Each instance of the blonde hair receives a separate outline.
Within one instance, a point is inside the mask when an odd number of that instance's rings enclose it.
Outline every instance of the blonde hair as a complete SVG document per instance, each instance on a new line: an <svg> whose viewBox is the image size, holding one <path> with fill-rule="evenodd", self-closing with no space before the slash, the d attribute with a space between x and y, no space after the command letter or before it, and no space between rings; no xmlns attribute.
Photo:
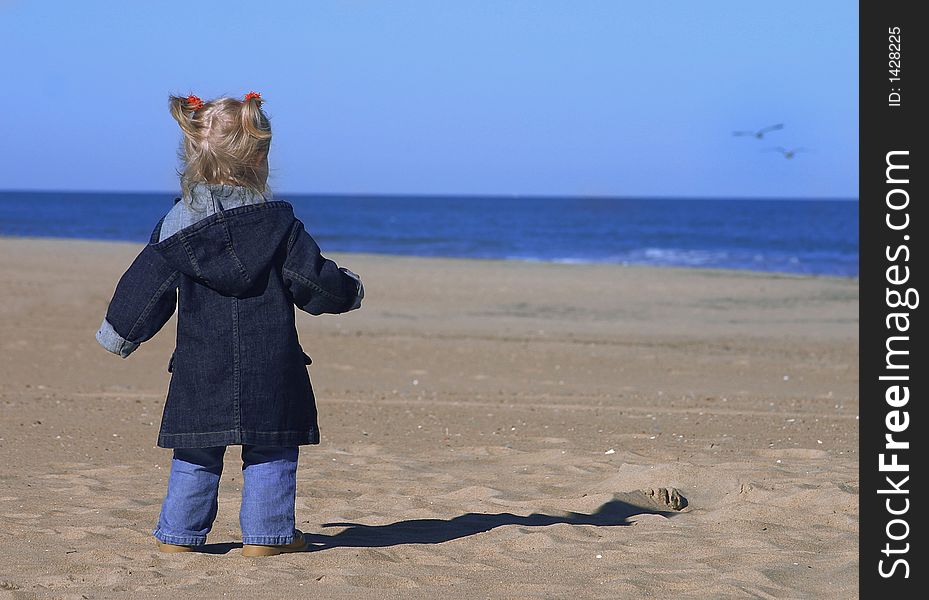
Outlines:
<svg viewBox="0 0 929 600"><path fill-rule="evenodd" d="M194 96L184 97L170 95L169 100L171 113L183 132L183 139L177 155L184 168L178 171L183 197L189 203L193 186L200 182L243 186L262 196L267 190L267 159L272 135L268 118L261 108L262 98L251 92L242 100L226 97L204 102Z"/></svg>

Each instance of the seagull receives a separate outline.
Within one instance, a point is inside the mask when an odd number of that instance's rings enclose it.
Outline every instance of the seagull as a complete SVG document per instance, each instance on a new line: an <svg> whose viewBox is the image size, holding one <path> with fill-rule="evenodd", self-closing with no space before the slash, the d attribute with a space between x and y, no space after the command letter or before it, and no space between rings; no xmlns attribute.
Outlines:
<svg viewBox="0 0 929 600"><path fill-rule="evenodd" d="M765 127L756 131L734 131L733 136L750 136L760 140L763 139L765 134L775 131L783 129L784 125L782 124L776 124L771 126Z"/></svg>
<svg viewBox="0 0 929 600"><path fill-rule="evenodd" d="M791 149L786 149L782 147L778 146L778 147L768 149L768 151L774 151L779 152L787 159L793 159L797 152L803 152L808 150L802 147L795 148Z"/></svg>

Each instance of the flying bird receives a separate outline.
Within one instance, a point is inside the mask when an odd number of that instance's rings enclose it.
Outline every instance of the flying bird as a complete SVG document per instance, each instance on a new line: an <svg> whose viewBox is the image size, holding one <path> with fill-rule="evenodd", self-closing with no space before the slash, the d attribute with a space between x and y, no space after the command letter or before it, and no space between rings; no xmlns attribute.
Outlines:
<svg viewBox="0 0 929 600"><path fill-rule="evenodd" d="M787 159L793 159L797 152L804 152L808 150L802 147L787 149L779 146L777 147L768 149L768 151L774 151L779 152Z"/></svg>
<svg viewBox="0 0 929 600"><path fill-rule="evenodd" d="M776 124L771 126L765 127L756 131L733 131L733 136L750 136L760 140L763 139L765 134L785 128L783 124Z"/></svg>

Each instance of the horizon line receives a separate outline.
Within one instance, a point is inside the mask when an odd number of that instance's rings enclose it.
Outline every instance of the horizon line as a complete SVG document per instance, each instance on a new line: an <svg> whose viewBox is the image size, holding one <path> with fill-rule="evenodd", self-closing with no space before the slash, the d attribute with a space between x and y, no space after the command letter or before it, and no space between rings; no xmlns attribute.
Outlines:
<svg viewBox="0 0 929 600"><path fill-rule="evenodd" d="M440 193L418 192L409 193L397 192L297 192L291 191L279 192L271 190L274 196L293 196L339 198L363 197L370 198L453 198L493 199L508 198L533 199L575 199L652 200L808 200L860 202L860 197L844 196L764 196L730 195L719 196L703 195L621 195L599 194L536 194L514 193ZM168 196L178 196L178 191L152 190L96 190L74 189L24 189L0 189L0 193L34 193L115 194L164 194Z"/></svg>

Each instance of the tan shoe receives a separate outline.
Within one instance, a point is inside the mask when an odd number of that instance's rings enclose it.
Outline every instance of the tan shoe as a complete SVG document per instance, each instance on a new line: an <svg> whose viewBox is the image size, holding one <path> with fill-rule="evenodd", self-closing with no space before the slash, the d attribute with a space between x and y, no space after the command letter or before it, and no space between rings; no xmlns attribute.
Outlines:
<svg viewBox="0 0 929 600"><path fill-rule="evenodd" d="M172 553L193 552L193 546L183 545L178 545L165 543L161 541L156 539L157 546L159 551L165 553Z"/></svg>
<svg viewBox="0 0 929 600"><path fill-rule="evenodd" d="M290 544L284 545L271 545L243 544L242 555L246 557L261 557L278 555L283 553L298 552L305 550L307 543L302 532L296 531L294 540Z"/></svg>

